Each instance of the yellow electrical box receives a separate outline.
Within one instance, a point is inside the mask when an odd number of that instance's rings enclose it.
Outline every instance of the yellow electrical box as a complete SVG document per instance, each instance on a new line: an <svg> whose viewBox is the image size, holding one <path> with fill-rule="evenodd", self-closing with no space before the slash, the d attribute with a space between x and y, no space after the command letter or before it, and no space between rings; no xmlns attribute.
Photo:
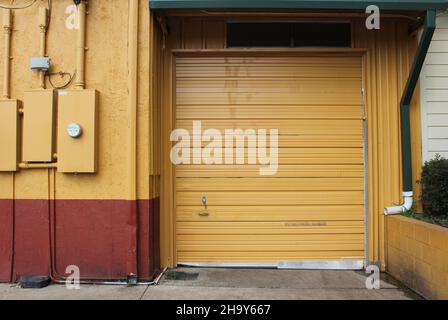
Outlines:
<svg viewBox="0 0 448 320"><path fill-rule="evenodd" d="M34 90L32 91L26 91L24 95L23 145L23 162L50 163L54 161L55 114L56 102L54 90Z"/></svg>
<svg viewBox="0 0 448 320"><path fill-rule="evenodd" d="M95 90L68 90L66 91L59 91L58 96L58 133L57 137L58 145L58 172L65 173L93 173L97 172L97 166L98 106L99 93Z"/></svg>
<svg viewBox="0 0 448 320"><path fill-rule="evenodd" d="M17 171L18 157L19 150L18 147L19 127L18 114L19 102L16 100L0 100L0 172L13 172Z"/></svg>

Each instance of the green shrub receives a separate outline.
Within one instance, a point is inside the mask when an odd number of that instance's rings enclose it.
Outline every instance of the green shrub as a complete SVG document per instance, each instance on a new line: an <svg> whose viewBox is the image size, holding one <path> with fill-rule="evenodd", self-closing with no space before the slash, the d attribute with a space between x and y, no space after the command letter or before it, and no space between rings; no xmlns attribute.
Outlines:
<svg viewBox="0 0 448 320"><path fill-rule="evenodd" d="M443 158L439 155L436 155L435 159L426 162L423 168L421 184L422 186L422 203L424 212L434 217L441 217L448 216L448 159Z"/></svg>

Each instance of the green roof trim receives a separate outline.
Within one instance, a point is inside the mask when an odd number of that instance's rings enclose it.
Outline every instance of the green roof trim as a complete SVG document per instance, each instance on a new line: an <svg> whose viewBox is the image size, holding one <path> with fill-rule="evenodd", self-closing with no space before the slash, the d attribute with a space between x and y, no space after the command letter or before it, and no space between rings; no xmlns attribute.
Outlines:
<svg viewBox="0 0 448 320"><path fill-rule="evenodd" d="M314 9L355 10L364 10L370 5L376 5L383 10L401 10L420 11L441 9L448 8L448 0L356 0L149 0L150 8L155 9Z"/></svg>

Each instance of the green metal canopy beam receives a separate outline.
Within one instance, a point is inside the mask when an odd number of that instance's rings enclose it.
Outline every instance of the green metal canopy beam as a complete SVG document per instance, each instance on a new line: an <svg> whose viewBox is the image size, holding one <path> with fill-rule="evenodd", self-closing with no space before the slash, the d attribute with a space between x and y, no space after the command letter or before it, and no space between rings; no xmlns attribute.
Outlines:
<svg viewBox="0 0 448 320"><path fill-rule="evenodd" d="M405 193L413 191L412 157L411 148L411 138L410 115L410 104L422 70L433 36L436 26L436 12L432 10L428 10L426 16L423 33L418 47L413 65L400 103L401 111L401 124L402 146L403 185Z"/></svg>
<svg viewBox="0 0 448 320"><path fill-rule="evenodd" d="M370 5L376 5L383 10L400 10L421 11L441 9L448 7L448 0L378 0L374 1L370 0L149 0L150 8L155 9L323 9L346 10L364 10Z"/></svg>

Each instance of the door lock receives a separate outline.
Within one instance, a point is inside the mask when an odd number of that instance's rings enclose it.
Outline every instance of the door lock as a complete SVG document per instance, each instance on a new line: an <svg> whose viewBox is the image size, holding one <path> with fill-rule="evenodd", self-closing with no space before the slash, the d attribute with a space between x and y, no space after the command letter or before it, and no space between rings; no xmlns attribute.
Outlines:
<svg viewBox="0 0 448 320"><path fill-rule="evenodd" d="M202 203L205 209L207 209L207 198L208 197L204 196L202 198Z"/></svg>
<svg viewBox="0 0 448 320"><path fill-rule="evenodd" d="M202 198L202 203L205 209L206 210L207 210L207 197L204 195ZM209 215L210 214L207 211L203 211L198 213L198 215L201 217L208 217Z"/></svg>

